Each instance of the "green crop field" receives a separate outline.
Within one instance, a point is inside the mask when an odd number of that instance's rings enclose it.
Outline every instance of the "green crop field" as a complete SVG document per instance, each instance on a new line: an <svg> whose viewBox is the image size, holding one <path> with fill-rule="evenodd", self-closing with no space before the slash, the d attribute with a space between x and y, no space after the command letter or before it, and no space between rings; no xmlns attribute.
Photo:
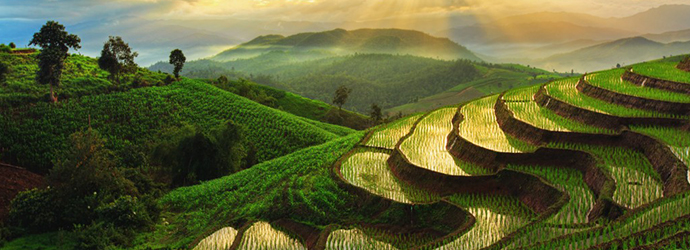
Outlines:
<svg viewBox="0 0 690 250"><path fill-rule="evenodd" d="M359 54L263 67L275 73L296 74L284 89L296 88L305 93L315 93L314 87L344 79L359 82L350 86L375 86L365 97L353 92L350 107L371 108L372 118L307 98L240 79L189 79L135 67L118 82L98 59L75 54L66 57L65 69L56 88L57 100L49 99L50 86L35 84L42 52L20 53L3 45L0 51L3 75L0 90L0 172L8 181L0 187L9 190L25 181L17 170L38 172L35 182L20 193L0 192L0 231L0 249L187 249L204 250L227 249L491 249L687 249L690 233L690 117L663 113L661 108L635 109L616 104L620 101L586 95L575 74L552 73L527 66L464 61L445 61L407 55ZM636 85L622 80L626 67L586 74L583 79L591 85L623 95L679 103L690 103L690 94ZM258 46L271 43L310 44L356 41L347 34L373 33L396 34L398 30L354 31L337 30L321 33L307 33L286 37L271 35L252 41ZM690 73L674 69L677 63L669 59L635 64L629 67L643 77L690 83ZM404 104L436 110L406 116L383 114L370 101L376 98L386 99L380 107ZM465 95L446 94L438 103L408 101L418 94L411 86L431 86L427 94L438 93L455 85L453 91L476 90ZM241 65L246 70L268 59L308 53L297 49L290 55L271 52L255 60L226 62L224 66ZM397 88L410 87L396 97L394 93L375 93L376 89L396 88L386 82L403 82ZM219 73L208 67L216 64L200 61L191 74ZM397 42L388 36L367 42L363 47ZM318 99L329 100L332 93L318 92ZM551 80L561 74L574 77ZM500 73L503 78L481 77ZM355 71L361 79L346 75Z"/></svg>
<svg viewBox="0 0 690 250"><path fill-rule="evenodd" d="M682 103L686 103L690 102L687 94L665 91L657 89L640 86L635 85L626 81L622 80L622 76L626 69L617 69L601 72L597 72L590 74L585 77L585 80L594 86L598 87L626 95L664 101Z"/></svg>
<svg viewBox="0 0 690 250"><path fill-rule="evenodd" d="M499 152L517 153L534 151L537 148L524 142L511 137L503 132L497 123L493 107L499 96L495 95L494 96L483 98L463 106L460 113L465 117L459 125L459 135L469 142L482 147Z"/></svg>
<svg viewBox="0 0 690 250"><path fill-rule="evenodd" d="M474 164L454 158L446 149L448 141L447 135L452 131L452 119L458 109L455 108L445 108L432 112L427 116L422 118L418 123L415 129L411 132L410 136L404 139L400 146L400 150L413 164L434 171L451 175L465 175L486 173L486 170Z"/></svg>

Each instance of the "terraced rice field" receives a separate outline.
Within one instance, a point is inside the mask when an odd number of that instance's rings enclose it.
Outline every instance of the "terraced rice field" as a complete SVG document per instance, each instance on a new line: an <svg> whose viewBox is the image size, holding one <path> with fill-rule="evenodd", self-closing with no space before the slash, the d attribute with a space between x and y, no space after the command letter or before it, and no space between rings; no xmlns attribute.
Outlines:
<svg viewBox="0 0 690 250"><path fill-rule="evenodd" d="M650 99L681 103L690 103L690 98L685 94L666 91L663 90L638 86L623 80L622 76L626 69L616 69L607 71L593 73L586 76L585 80L594 86L596 86L608 90L630 96L640 97Z"/></svg>
<svg viewBox="0 0 690 250"><path fill-rule="evenodd" d="M453 127L452 120L456 113L457 108L444 108L433 112L420 120L417 126L408 138L404 139L400 146L400 150L409 160L413 164L437 172L449 175L461 176L465 176L488 173L485 169L476 165L456 159L447 151L446 147L448 143L448 134L452 131Z"/></svg>
<svg viewBox="0 0 690 250"><path fill-rule="evenodd" d="M457 239L439 248L440 249L481 249L489 246L528 223L534 216L531 211L514 198L493 196L477 195L455 195L448 198L450 202L458 205L468 210L469 213L475 217L476 222L472 228Z"/></svg>
<svg viewBox="0 0 690 250"><path fill-rule="evenodd" d="M333 231L328 237L325 249L327 250L350 249L377 249L390 250L397 249L390 244L376 240L368 236L362 231L356 228L347 230L341 229Z"/></svg>
<svg viewBox="0 0 690 250"><path fill-rule="evenodd" d="M516 139L506 134L498 125L494 111L494 106L498 98L498 94L469 103L461 108L460 112L465 118L460 122L458 132L461 137L473 144L484 148L499 152L516 153L533 152L537 147Z"/></svg>
<svg viewBox="0 0 690 250"><path fill-rule="evenodd" d="M677 63L673 62L656 62L652 63L646 63L633 66L633 71L639 74L652 77L659 79L668 80L683 83L690 83L690 75L686 72L677 68L676 67Z"/></svg>
<svg viewBox="0 0 690 250"><path fill-rule="evenodd" d="M193 250L208 250L225 249L229 249L233 243L237 235L238 231L231 227L227 227L219 230L202 240Z"/></svg>
<svg viewBox="0 0 690 250"><path fill-rule="evenodd" d="M390 149L394 149L400 138L401 138L409 133L414 124L422 115L420 114L403 118L377 130L373 133L371 137L365 144L367 146L385 148Z"/></svg>
<svg viewBox="0 0 690 250"><path fill-rule="evenodd" d="M578 91L576 87L578 80L577 78L570 78L568 79L558 80L546 85L546 90L548 95L556 99L575 106L588 110L620 117L641 117L664 118L673 118L677 116L657 112L638 109L633 109L610 103L588 96ZM548 108L548 104L544 106Z"/></svg>
<svg viewBox="0 0 690 250"><path fill-rule="evenodd" d="M599 128L565 118L556 114L552 111L546 108L540 106L533 100L533 96L539 91L540 86L533 86L535 87L525 88L507 92L503 97L509 110L514 114L515 118L538 128L551 131L588 133L601 134L615 134L614 130Z"/></svg>
<svg viewBox="0 0 690 250"><path fill-rule="evenodd" d="M376 195L402 203L410 204L433 203L441 198L428 192L405 183L397 179L390 171L387 161L390 155L385 153L365 150L361 150L347 158L343 163L340 171L347 182L353 185L364 189Z"/></svg>
<svg viewBox="0 0 690 250"><path fill-rule="evenodd" d="M546 96L586 110L617 117L649 118L648 125L624 124L622 131L604 129L574 119L573 110L556 110L552 104L536 102L535 97L542 85L508 91L499 100L499 95L482 98L457 107L443 108L424 115L412 116L374 130L367 140L342 157L333 167L342 174L342 184L357 187L369 194L391 202L389 206L411 206L408 211L395 215L405 219L397 225L380 225L378 234L357 225L329 232L324 249L396 249L400 242L407 242L402 249L629 249L642 246L652 249L684 245L690 234L690 171L683 172L682 179L663 177L659 171L671 172L670 167L653 161L656 152L674 156L687 167L690 162L690 133L684 123L664 123L656 118L685 119L649 110L630 109L584 95L576 89L577 77L553 81L543 86ZM449 217L443 213L436 214L436 219L463 222L465 217L474 218L467 223L459 223L449 230L437 234L437 242L417 241L387 233L387 229L421 224L413 215L418 213L416 206L430 206L436 204L451 204L467 216ZM245 231L239 245L241 249L264 249L271 247L286 249L302 249L302 243L264 222L258 222ZM690 102L690 94L669 93L636 86L620 81L621 70L609 70L590 75L586 79L597 86L627 94L680 102ZM567 142L557 135L537 146L507 135L509 121L498 122L494 106L503 101L512 114L498 118L521 121L530 126L541 129L540 133L579 133ZM496 173L455 158L449 151L448 138L455 138L453 132L472 144L487 150L493 156L473 155L499 167ZM656 75L690 82L690 73L671 71L666 63L654 62L635 66L636 72L653 75L643 69L665 69ZM418 170L419 179L391 171L388 161L391 155L400 155ZM546 151L587 156L588 162L533 158ZM204 247L216 243L225 247L234 234L229 231L221 236L214 234L202 242ZM626 135L634 135L636 139L650 137L656 143L625 141ZM457 120L454 129L453 118L459 113L463 118ZM514 176L531 176L522 180ZM366 214L374 218L383 215ZM506 181L503 176L514 178Z"/></svg>
<svg viewBox="0 0 690 250"><path fill-rule="evenodd" d="M587 215L594 205L595 197L593 193L584 181L583 176L579 171L573 169L553 167L531 166L511 165L507 168L514 170L531 174L542 178L570 195L570 200L555 214L546 220L547 223L558 225L574 225L587 223Z"/></svg>
<svg viewBox="0 0 690 250"><path fill-rule="evenodd" d="M244 234L240 242L238 249L247 250L267 250L272 249L307 250L297 239L292 238L285 233L274 229L268 222L256 222L244 232Z"/></svg>

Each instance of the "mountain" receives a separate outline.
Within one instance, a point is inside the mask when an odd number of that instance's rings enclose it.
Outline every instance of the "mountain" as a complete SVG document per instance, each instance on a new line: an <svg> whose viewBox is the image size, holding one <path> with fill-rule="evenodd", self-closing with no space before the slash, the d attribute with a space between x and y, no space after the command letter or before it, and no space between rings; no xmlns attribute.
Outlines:
<svg viewBox="0 0 690 250"><path fill-rule="evenodd" d="M679 42L686 41L690 41L690 29L686 29L684 30L674 31L656 34L647 34L642 36L644 37L651 40L663 43Z"/></svg>
<svg viewBox="0 0 690 250"><path fill-rule="evenodd" d="M428 96L438 94L460 85L467 89L470 85L463 85L484 78L496 80L497 89L477 88L490 94L499 89L507 90L511 86L522 86L523 80L532 78L531 72L537 75L547 75L542 72L504 65L492 65L461 60L457 61L449 61L406 55L374 54L362 54L332 57L317 60L299 61L300 53L295 51L290 52L274 51L254 58L225 62L218 62L207 60L189 62L182 71L183 75L194 78L216 79L221 76L249 79L261 84L295 93L313 99L330 103L334 92L341 84L353 90L344 107L360 113L368 113L373 102L385 109L415 102ZM160 70L168 73L171 69L169 64L159 63L149 68L154 71ZM493 69L500 69L513 75L508 79L502 74L487 74ZM399 111L407 112L408 110L399 109L392 113ZM449 99L443 103L454 101Z"/></svg>
<svg viewBox="0 0 690 250"><path fill-rule="evenodd" d="M490 44L497 45L526 44L540 44L544 45L569 42L575 40L580 40L584 39L593 40L610 40L633 36L639 34L635 32L615 28L583 26L564 21L538 21L534 22L501 22L475 25L466 27L455 28L439 32L439 34L446 34L453 40L463 44L482 45Z"/></svg>
<svg viewBox="0 0 690 250"><path fill-rule="evenodd" d="M690 5L663 5L634 15L618 19L614 19L614 25L619 28L629 30L646 33L665 32L687 29L690 28Z"/></svg>
<svg viewBox="0 0 690 250"><path fill-rule="evenodd" d="M228 61L247 58L273 51L304 51L317 50L329 52L333 54L376 53L399 54L406 54L436 58L451 59L466 59L476 61L482 60L466 48L446 38L433 37L425 33L411 30L391 29L364 29L352 30L336 29L328 31L309 33L301 33L289 36L273 35L261 36L231 49L222 52L209 59L217 61Z"/></svg>
<svg viewBox="0 0 690 250"><path fill-rule="evenodd" d="M600 69L615 67L617 64L626 65L649 60L665 56L676 55L686 53L690 50L690 42L677 42L665 44L647 39L643 37L632 37L605 43L577 50L567 53L555 55L538 61L537 65L544 68L552 68L561 71L569 71L572 69L579 72L589 72Z"/></svg>

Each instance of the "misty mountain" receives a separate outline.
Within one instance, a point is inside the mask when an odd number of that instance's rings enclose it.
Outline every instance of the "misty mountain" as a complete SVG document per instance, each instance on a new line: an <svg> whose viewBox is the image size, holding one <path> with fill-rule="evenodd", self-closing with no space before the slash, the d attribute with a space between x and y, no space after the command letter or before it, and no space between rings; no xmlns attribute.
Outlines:
<svg viewBox="0 0 690 250"><path fill-rule="evenodd" d="M407 54L426 57L446 59L466 59L476 61L482 60L466 48L446 38L434 37L419 31L395 29L361 29L349 31L342 29L335 29L330 31L302 33L289 36L275 35L261 36L236 47L222 52L209 59L217 61L227 61L250 58L274 51L302 52L309 51L318 51L325 55L331 54L336 55L363 53Z"/></svg>
<svg viewBox="0 0 690 250"><path fill-rule="evenodd" d="M618 63L623 66L644 61L656 59L665 56L676 55L686 53L690 50L690 42L661 43L642 37L633 37L605 43L577 50L567 53L555 55L535 62L535 64L543 68L550 69L555 69L559 71L569 71L573 69L578 72L588 72L615 67Z"/></svg>
<svg viewBox="0 0 690 250"><path fill-rule="evenodd" d="M440 34L446 33L453 40L463 44L492 44L496 45L519 44L543 44L564 43L569 41L586 39L591 40L611 40L638 35L638 33L630 31L612 28L580 26L572 23L563 21L553 22L539 21L541 22L511 22L499 23L479 24L467 27L457 28L441 31Z"/></svg>
<svg viewBox="0 0 690 250"><path fill-rule="evenodd" d="M680 41L690 41L690 29L687 29L683 30L668 32L657 34L648 34L642 36L644 37L651 40L663 43L668 43Z"/></svg>
<svg viewBox="0 0 690 250"><path fill-rule="evenodd" d="M663 5L628 17L616 18L604 18L582 13L554 12L541 12L518 15L495 19L491 21L478 23L473 25L459 24L449 29L441 30L433 34L447 36L455 41L473 48L477 45L484 46L488 44L498 45L513 44L533 44L548 45L579 40L614 40L646 34L655 34L690 29L690 5ZM662 42L687 41L686 36L677 36L667 35Z"/></svg>

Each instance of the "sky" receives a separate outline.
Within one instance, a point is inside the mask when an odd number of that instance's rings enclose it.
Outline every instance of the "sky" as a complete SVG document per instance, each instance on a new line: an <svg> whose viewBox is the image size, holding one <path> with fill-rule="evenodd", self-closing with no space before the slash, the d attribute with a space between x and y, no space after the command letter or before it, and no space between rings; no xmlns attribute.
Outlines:
<svg viewBox="0 0 690 250"><path fill-rule="evenodd" d="M690 4L689 0L0 0L0 43L16 42L21 45L27 44L34 32L48 20L55 20L65 25L68 31L75 33L82 37L83 45L82 53L95 57L109 35L120 35L127 41L131 41L133 46L142 55L136 60L145 65L164 59L164 53L177 46L192 54L191 58L201 58L214 54L260 35L279 33L285 35L308 31L319 31L341 27L349 29L366 27L379 28L395 27L421 30L435 35L437 31L464 25L470 25L478 21L490 21L507 16L546 11L586 13L602 17L620 17L632 15L665 4ZM204 20L203 24L184 25L197 20ZM172 20L177 21L176 26L165 26ZM169 44L184 40L184 44ZM284 22L292 27L283 27ZM209 40L217 43L206 44ZM240 23L230 23L232 19Z"/></svg>
<svg viewBox="0 0 690 250"><path fill-rule="evenodd" d="M544 11L558 11L581 12L605 17L630 15L663 4L687 4L688 0L527 0L227 0L223 1L219 0L0 0L0 20L58 19L68 23L78 23L94 19L132 17L155 19L193 19L224 18L228 17L248 19L274 19L296 21L340 22L347 21L368 21L387 18L426 15L472 14L505 15Z"/></svg>

